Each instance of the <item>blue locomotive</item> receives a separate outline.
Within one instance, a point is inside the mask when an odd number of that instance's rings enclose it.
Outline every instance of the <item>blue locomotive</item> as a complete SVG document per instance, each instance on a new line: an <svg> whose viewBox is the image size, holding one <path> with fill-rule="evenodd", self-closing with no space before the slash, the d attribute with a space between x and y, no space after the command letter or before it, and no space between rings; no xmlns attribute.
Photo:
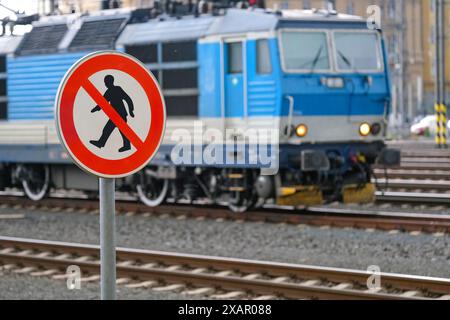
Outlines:
<svg viewBox="0 0 450 320"><path fill-rule="evenodd" d="M386 149L384 143L390 104L390 88L387 59L381 31L370 29L362 18L321 10L299 11L271 11L259 9L213 8L210 12L190 14L160 13L153 10L107 10L87 15L48 16L34 22L32 30L23 37L4 37L0 39L2 97L0 109L0 188L22 186L28 196L36 201L42 199L50 189L77 189L96 194L97 186L95 179L76 168L58 142L54 122L54 99L61 79L73 63L88 53L100 50L119 50L134 56L147 65L159 82L164 93L168 117L165 138L158 154L146 168L137 174L116 182L119 189L137 194L141 201L150 206L157 206L168 198L175 201L206 199L216 202L226 202L233 211L245 211L259 202L294 206L318 204L331 201L366 202L373 200L374 189L370 178L373 164L394 165L400 161L397 151Z"/></svg>

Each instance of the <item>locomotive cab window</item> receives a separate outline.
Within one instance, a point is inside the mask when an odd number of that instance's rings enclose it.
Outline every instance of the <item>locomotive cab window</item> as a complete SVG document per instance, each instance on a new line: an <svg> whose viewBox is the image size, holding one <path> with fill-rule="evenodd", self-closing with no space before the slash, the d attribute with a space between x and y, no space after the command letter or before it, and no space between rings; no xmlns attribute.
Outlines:
<svg viewBox="0 0 450 320"><path fill-rule="evenodd" d="M266 39L260 39L262 40L257 40L256 45L257 55L256 53L257 61L257 73L260 74L271 74L272 72L272 67L270 57L270 52L269 41Z"/></svg>
<svg viewBox="0 0 450 320"><path fill-rule="evenodd" d="M338 70L343 71L380 71L382 68L382 58L380 40L377 33L373 32L359 32L350 31L346 32L334 32L335 52L335 57Z"/></svg>
<svg viewBox="0 0 450 320"><path fill-rule="evenodd" d="M328 38L326 32L316 31L292 31L284 30L281 34L281 45L283 66L285 70L293 72L297 71L304 72L330 71L330 65L328 43Z"/></svg>
<svg viewBox="0 0 450 320"><path fill-rule="evenodd" d="M228 64L227 73L230 74L238 74L242 73L243 67L242 46L242 42L231 42L233 43L228 43L226 44L228 56Z"/></svg>

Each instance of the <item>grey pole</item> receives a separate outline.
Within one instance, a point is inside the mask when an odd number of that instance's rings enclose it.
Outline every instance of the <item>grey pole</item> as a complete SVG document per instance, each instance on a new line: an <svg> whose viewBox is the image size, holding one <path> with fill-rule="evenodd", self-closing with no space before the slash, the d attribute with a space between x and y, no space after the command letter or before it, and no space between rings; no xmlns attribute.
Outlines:
<svg viewBox="0 0 450 320"><path fill-rule="evenodd" d="M115 179L110 179L100 178L99 184L100 196L100 235L101 257L101 300L114 300L116 297L116 269L115 224Z"/></svg>

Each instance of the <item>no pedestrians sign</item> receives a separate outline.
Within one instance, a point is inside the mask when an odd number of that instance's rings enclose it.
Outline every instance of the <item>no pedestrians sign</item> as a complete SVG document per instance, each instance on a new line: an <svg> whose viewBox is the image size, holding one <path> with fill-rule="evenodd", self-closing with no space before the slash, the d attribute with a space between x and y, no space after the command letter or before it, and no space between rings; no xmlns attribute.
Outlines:
<svg viewBox="0 0 450 320"><path fill-rule="evenodd" d="M156 153L164 135L166 115L163 96L157 82L149 70L141 62L130 55L114 51L102 51L85 56L73 65L61 82L56 100L56 120L57 130L61 141L75 162L83 169L95 175L105 178L115 178L122 177L135 173L144 167Z"/></svg>

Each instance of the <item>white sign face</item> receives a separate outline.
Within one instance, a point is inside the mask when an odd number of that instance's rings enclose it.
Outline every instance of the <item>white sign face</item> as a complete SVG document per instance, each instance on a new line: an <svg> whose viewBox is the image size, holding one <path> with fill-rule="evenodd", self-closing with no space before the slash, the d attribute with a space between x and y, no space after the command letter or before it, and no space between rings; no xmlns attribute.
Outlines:
<svg viewBox="0 0 450 320"><path fill-rule="evenodd" d="M105 113L101 110L92 112L92 109L97 105L93 99L84 88L80 88L74 102L73 115L76 130L81 140L86 148L100 157L111 160L116 160L125 158L137 151L136 147L130 143L126 137L123 137L119 129L113 124ZM124 119L130 128L144 141L150 129L151 117L149 101L142 86L131 76L121 71L109 69L101 71L94 74L89 79L99 92L104 96L118 96L116 97L109 97L115 100L116 106L109 102L122 116L127 115ZM113 85L109 90L104 81L112 76L114 80ZM129 108L127 95L132 102L132 116ZM122 147L129 145L130 149Z"/></svg>
<svg viewBox="0 0 450 320"><path fill-rule="evenodd" d="M56 119L57 131L62 143L76 164L85 170L100 177L108 178L123 177L134 173L143 168L156 153L162 140L164 133L166 116L164 100L159 85L147 67L135 58L127 54L113 51L103 51L87 55L75 63L62 79L56 100Z"/></svg>

